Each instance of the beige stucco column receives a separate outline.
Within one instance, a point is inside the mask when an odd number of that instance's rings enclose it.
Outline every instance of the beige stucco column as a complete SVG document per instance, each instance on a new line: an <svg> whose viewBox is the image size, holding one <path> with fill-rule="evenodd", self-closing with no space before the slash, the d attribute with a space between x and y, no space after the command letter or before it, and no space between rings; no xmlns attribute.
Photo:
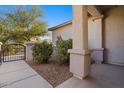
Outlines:
<svg viewBox="0 0 124 93"><path fill-rule="evenodd" d="M92 19L89 24L89 28L90 26L89 30L90 34L89 32L90 39L89 42L90 40L89 45L89 49L90 47L92 51L91 56L92 60L93 60L98 63L103 63L103 53L104 49L102 43L103 45L102 34L102 21L103 15L100 16L92 17ZM92 30L92 34L91 32Z"/></svg>
<svg viewBox="0 0 124 93"><path fill-rule="evenodd" d="M88 21L87 10L87 6L85 5L74 5L73 8L73 19L72 23L73 21L72 27L73 25L73 49L71 49L69 50L70 56L70 72L72 72L74 76L79 78L82 79L86 77L86 75L87 77L90 71L90 51L88 49Z"/></svg>
<svg viewBox="0 0 124 93"><path fill-rule="evenodd" d="M27 42L26 45L26 61L32 61L33 60L32 49L33 45L34 47L34 42Z"/></svg>

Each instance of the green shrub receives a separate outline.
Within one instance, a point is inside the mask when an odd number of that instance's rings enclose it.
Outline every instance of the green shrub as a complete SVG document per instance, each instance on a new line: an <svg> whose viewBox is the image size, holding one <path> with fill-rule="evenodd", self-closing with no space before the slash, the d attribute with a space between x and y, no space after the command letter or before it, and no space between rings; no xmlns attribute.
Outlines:
<svg viewBox="0 0 124 93"><path fill-rule="evenodd" d="M8 56L10 52L12 55L15 55L20 51L17 45L15 44L5 44L7 45L3 45L4 53L4 55Z"/></svg>
<svg viewBox="0 0 124 93"><path fill-rule="evenodd" d="M58 60L60 61L57 61L61 64L67 62L69 62L69 56L68 49L72 49L72 39L64 40L60 37L59 36L57 41L56 42L57 50Z"/></svg>
<svg viewBox="0 0 124 93"><path fill-rule="evenodd" d="M51 55L53 51L52 44L46 41L41 42L43 43L35 43L35 44L32 49L33 51L33 53L32 53L35 60L42 63L47 63L49 58Z"/></svg>

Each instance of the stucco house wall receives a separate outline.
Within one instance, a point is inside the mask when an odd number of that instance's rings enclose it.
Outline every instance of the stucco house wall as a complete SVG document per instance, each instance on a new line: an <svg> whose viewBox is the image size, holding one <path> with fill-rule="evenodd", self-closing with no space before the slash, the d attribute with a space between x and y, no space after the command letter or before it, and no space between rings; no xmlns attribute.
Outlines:
<svg viewBox="0 0 124 93"><path fill-rule="evenodd" d="M94 49L98 48L102 48L102 30L101 19L95 20L93 22L92 18L89 18L88 23L88 42L89 46L88 44L89 48Z"/></svg>
<svg viewBox="0 0 124 93"><path fill-rule="evenodd" d="M106 12L105 15L106 16L104 20L104 45L106 49L105 54L105 62L108 63L122 65L124 65L124 6L119 6L121 7L116 7Z"/></svg>
<svg viewBox="0 0 124 93"><path fill-rule="evenodd" d="M72 24L70 22L70 24L60 27L53 31L52 32L52 42L55 46L57 38L59 36L60 36L65 40L72 38Z"/></svg>

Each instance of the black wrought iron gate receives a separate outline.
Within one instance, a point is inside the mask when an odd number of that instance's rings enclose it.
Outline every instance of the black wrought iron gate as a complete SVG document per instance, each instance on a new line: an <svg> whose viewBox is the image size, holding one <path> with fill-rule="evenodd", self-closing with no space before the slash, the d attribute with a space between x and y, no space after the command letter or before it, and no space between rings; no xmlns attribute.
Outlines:
<svg viewBox="0 0 124 93"><path fill-rule="evenodd" d="M5 62L14 61L21 60L25 60L26 56L26 47L22 44L4 44L6 45L2 45L1 58L2 61Z"/></svg>

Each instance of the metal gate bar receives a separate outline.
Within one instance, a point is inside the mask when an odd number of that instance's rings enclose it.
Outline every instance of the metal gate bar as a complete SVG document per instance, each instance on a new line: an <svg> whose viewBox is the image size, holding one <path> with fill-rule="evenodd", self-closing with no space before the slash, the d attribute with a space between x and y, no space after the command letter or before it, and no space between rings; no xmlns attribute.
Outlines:
<svg viewBox="0 0 124 93"><path fill-rule="evenodd" d="M6 45L2 45L2 54L1 58L3 62L17 61L20 60L25 60L26 56L26 47L22 44L4 44Z"/></svg>

